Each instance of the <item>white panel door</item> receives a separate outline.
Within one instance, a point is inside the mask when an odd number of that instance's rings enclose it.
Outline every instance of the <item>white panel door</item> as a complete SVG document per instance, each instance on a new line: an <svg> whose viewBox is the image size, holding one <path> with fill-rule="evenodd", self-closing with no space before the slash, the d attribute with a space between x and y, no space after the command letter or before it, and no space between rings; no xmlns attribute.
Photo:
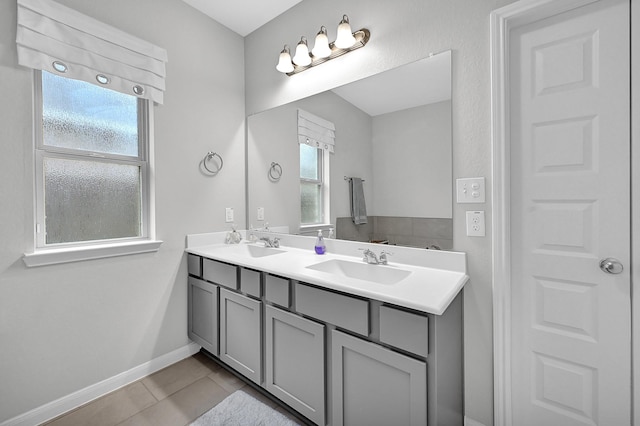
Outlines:
<svg viewBox="0 0 640 426"><path fill-rule="evenodd" d="M630 269L630 89L629 0L602 0L519 28L510 36L511 126L511 157L512 357L512 404L514 425L582 425L625 426L631 424ZM616 258L625 268L620 274L607 273L599 267L603 258Z"/></svg>

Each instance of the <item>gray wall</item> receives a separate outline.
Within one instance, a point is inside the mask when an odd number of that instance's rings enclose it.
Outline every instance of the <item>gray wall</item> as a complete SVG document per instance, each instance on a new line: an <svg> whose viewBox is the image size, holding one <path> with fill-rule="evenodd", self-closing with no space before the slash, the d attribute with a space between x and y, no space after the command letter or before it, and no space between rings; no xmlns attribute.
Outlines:
<svg viewBox="0 0 640 426"><path fill-rule="evenodd" d="M321 2L304 1L247 37L245 41L247 112L253 113L320 92L345 83L425 57L430 53L452 49L453 178L481 176L487 177L488 195L491 189L489 25L489 12L513 1L509 0L451 0L447 1L423 0L326 0ZM464 302L465 330L465 403L467 417L487 425L493 424L493 397L491 241L489 237L468 238L465 234L465 210L470 209L484 209L487 213L487 235L491 234L491 200L489 195L485 205L453 205L454 249L468 252L468 268L471 279L465 288ZM311 38L322 24L328 27L330 39L334 39L336 25L344 13L349 15L353 28L368 27L371 31L371 40L364 48L292 77L279 74L273 67L284 42L293 46L302 34Z"/></svg>
<svg viewBox="0 0 640 426"><path fill-rule="evenodd" d="M451 179L452 173L451 150L451 101L445 101L377 116L373 118L373 188L372 210L367 213L379 216L398 216L428 218L452 218L452 190Z"/></svg>
<svg viewBox="0 0 640 426"><path fill-rule="evenodd" d="M33 165L32 142L32 72L17 65L16 40L16 1L0 1L0 141L4 150L0 160L0 397L0 422L133 368L187 344L186 264L183 252L186 234L228 229L224 219L224 207L235 207L238 223L244 226L244 79L243 38L199 13L179 0L115 0L104 2L77 0L57 0L62 3L168 50L167 87L164 105L155 107L155 167L157 236L164 241L160 252L27 269L20 257L33 248ZM210 149L224 156L225 167L217 177L209 178L199 172L198 163Z"/></svg>

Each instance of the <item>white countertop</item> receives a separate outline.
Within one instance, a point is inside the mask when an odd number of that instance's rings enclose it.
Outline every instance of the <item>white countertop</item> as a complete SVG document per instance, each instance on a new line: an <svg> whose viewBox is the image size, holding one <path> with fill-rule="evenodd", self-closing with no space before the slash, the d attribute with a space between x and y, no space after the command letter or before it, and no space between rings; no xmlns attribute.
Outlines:
<svg viewBox="0 0 640 426"><path fill-rule="evenodd" d="M242 253L236 246L216 242L219 238L202 239L189 236L186 251L192 254L273 274L326 288L385 302L432 314L441 315L461 290L469 278L466 272L466 257L464 253L402 248L395 246L383 246L366 243L357 243L334 240L327 241L328 253L319 256L312 249L293 247L300 244L300 239L304 238L303 242L314 241L313 237L283 236L281 240L291 242L292 246L284 245L281 241L280 253L263 257L253 257ZM310 266L332 259L363 263L361 255L356 256L340 254L345 251L357 253L352 247L370 248L378 254L381 250L394 250L394 256L389 259L389 265L369 265L373 268L394 268L411 272L407 277L393 284L383 284L333 274L308 268ZM407 263L394 262L395 255L400 255L398 260L407 259ZM438 259L442 261L443 269L434 264ZM264 245L260 243L249 243L244 240L241 244ZM421 256L425 262L419 262Z"/></svg>

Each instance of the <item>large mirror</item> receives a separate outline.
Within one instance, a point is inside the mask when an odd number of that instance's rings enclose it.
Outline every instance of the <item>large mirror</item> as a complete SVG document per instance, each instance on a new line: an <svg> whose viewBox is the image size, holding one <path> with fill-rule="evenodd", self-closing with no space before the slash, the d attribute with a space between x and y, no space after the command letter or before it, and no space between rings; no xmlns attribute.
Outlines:
<svg viewBox="0 0 640 426"><path fill-rule="evenodd" d="M318 228L324 229L325 238L332 227L336 238L427 248L452 249L451 51L447 51L334 89L253 115L248 118L247 159L248 188L247 225L254 228L262 228L268 223L271 229L306 235L316 235ZM305 138L299 136L299 113L319 118L333 128L334 149L327 145L310 143L312 156L301 155L301 143ZM366 217L366 223L356 225L352 206L354 193L356 197L355 216ZM306 222L317 216L319 225L300 224L303 216ZM317 210L317 215L302 212L302 201L307 209ZM364 205L366 215L356 215ZM301 180L301 160L303 176L306 180Z"/></svg>

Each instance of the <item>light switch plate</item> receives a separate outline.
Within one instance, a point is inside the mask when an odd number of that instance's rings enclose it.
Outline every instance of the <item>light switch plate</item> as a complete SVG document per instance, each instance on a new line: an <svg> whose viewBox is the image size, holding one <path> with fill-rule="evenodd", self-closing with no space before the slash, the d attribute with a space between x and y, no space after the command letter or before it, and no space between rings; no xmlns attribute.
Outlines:
<svg viewBox="0 0 640 426"><path fill-rule="evenodd" d="M264 221L264 207L258 207L257 210L257 220L260 221Z"/></svg>
<svg viewBox="0 0 640 426"><path fill-rule="evenodd" d="M466 224L467 236L474 236L483 237L486 235L485 226L485 211L466 211Z"/></svg>
<svg viewBox="0 0 640 426"><path fill-rule="evenodd" d="M456 183L457 203L485 203L485 177L478 177L476 178L462 178L456 179Z"/></svg>
<svg viewBox="0 0 640 426"><path fill-rule="evenodd" d="M225 219L226 223L230 223L234 221L234 209L230 207L225 209Z"/></svg>

